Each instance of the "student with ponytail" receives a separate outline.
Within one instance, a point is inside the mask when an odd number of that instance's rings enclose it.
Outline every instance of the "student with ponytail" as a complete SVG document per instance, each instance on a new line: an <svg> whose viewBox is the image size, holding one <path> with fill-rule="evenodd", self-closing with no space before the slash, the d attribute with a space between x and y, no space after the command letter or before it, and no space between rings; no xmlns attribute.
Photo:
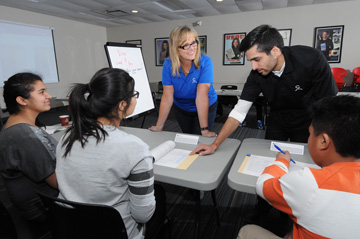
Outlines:
<svg viewBox="0 0 360 239"><path fill-rule="evenodd" d="M153 238L156 231L163 223L165 219L165 191L159 186L154 188L153 159L149 150L149 146L137 137L124 132L119 128L121 120L133 112L136 104L136 100L139 96L139 92L134 91L134 79L126 72L120 69L105 68L98 71L88 84L77 84L71 93L69 99L69 109L73 123L59 142L57 149L57 160L56 170L60 192L59 198L78 202L107 205L112 206L120 212L126 227L129 238L143 238L146 231L146 238Z"/></svg>

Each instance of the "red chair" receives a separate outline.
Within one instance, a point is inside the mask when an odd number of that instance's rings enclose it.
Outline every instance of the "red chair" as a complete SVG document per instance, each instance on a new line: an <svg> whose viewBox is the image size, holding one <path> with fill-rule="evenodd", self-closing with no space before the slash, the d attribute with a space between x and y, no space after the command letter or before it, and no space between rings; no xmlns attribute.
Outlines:
<svg viewBox="0 0 360 239"><path fill-rule="evenodd" d="M356 88L357 90L357 88L360 83L360 67L357 67L353 69L353 75L354 73L353 82L352 86Z"/></svg>
<svg viewBox="0 0 360 239"><path fill-rule="evenodd" d="M345 69L336 67L332 68L331 69L333 75L338 88L339 93L340 92L346 84L346 82L344 82L344 78L348 73Z"/></svg>

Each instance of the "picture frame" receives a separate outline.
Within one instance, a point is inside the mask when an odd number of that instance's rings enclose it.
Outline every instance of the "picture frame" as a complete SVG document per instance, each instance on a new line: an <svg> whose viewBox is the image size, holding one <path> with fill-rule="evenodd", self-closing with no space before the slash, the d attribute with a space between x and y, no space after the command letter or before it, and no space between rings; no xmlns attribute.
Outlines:
<svg viewBox="0 0 360 239"><path fill-rule="evenodd" d="M199 41L200 49L201 53L206 54L207 54L207 37L206 35L202 35L200 36L199 37Z"/></svg>
<svg viewBox="0 0 360 239"><path fill-rule="evenodd" d="M320 50L324 55L329 63L340 63L341 59L342 45L344 34L344 25L339 25L335 26L315 27L314 38L314 48L316 48Z"/></svg>
<svg viewBox="0 0 360 239"><path fill-rule="evenodd" d="M239 52L238 49L242 40L246 37L246 33L227 33L225 35L224 33L224 38L223 59L223 65L244 65L244 52ZM235 45L237 40L238 44L238 45L233 47L233 42ZM235 49L234 51L234 47L236 47Z"/></svg>
<svg viewBox="0 0 360 239"><path fill-rule="evenodd" d="M284 46L291 46L291 39L292 33L292 29L278 29L279 34L280 33L283 38L284 42Z"/></svg>
<svg viewBox="0 0 360 239"><path fill-rule="evenodd" d="M128 40L127 39L126 44L134 44L138 47L142 47L142 41L140 40Z"/></svg>
<svg viewBox="0 0 360 239"><path fill-rule="evenodd" d="M155 60L156 66L162 66L166 58L169 57L169 50L170 44L168 36L163 38L155 38ZM167 47L166 49L166 45L167 43Z"/></svg>

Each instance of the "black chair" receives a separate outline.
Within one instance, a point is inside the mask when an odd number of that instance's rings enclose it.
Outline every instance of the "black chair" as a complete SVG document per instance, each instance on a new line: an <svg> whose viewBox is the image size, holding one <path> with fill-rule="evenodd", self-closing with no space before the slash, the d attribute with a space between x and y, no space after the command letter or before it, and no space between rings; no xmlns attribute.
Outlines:
<svg viewBox="0 0 360 239"><path fill-rule="evenodd" d="M49 224L45 217L33 218L30 220L25 218L25 216L14 204L9 194L6 182L5 181L1 174L0 177L0 239L15 239L47 239L51 238L51 233ZM38 201L32 200L33 203L41 203L39 198Z"/></svg>
<svg viewBox="0 0 360 239"><path fill-rule="evenodd" d="M236 96L218 96L218 104L217 113L218 115L222 115L223 113L223 105L227 105L228 106L232 109L237 103L238 101L238 97ZM237 86L235 85L222 85L220 89L223 90L237 90Z"/></svg>
<svg viewBox="0 0 360 239"><path fill-rule="evenodd" d="M59 239L85 238L90 239L100 238L115 239L127 239L128 237L124 223L120 214L115 208L104 205L98 205L74 202L48 196L38 192L39 195L45 205L48 209L53 229L53 234L54 238Z"/></svg>
<svg viewBox="0 0 360 239"><path fill-rule="evenodd" d="M158 89L157 93L159 94L163 94L163 86L162 81L159 81L158 84Z"/></svg>
<svg viewBox="0 0 360 239"><path fill-rule="evenodd" d="M3 203L4 202L0 201L0 223L1 227L0 232L0 238L17 238L17 234L15 226L13 220L10 215L10 213Z"/></svg>

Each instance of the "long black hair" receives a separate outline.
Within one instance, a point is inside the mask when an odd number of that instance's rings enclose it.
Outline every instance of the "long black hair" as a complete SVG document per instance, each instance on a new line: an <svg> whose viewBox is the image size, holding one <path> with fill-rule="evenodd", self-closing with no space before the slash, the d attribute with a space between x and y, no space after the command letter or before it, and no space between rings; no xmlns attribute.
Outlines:
<svg viewBox="0 0 360 239"><path fill-rule="evenodd" d="M107 135L106 131L101 127L101 123L97 120L100 116L111 120L119 120L120 118L118 113L119 109L118 105L122 101L127 102L124 113L130 104L131 98L134 92L134 87L135 83L133 78L124 70L111 68L104 68L95 73L89 84L76 84L69 96L69 109L73 124L68 129L66 133L64 142L62 146L63 147L67 146L63 157L70 153L72 146L75 141L80 141L82 147L84 147L89 136L93 136L97 139L97 143L104 139Z"/></svg>
<svg viewBox="0 0 360 239"><path fill-rule="evenodd" d="M166 51L166 53L165 58L169 57L169 42L166 40L165 39L162 43L161 50L161 52ZM167 47L165 50L164 45L165 43L167 46Z"/></svg>
<svg viewBox="0 0 360 239"><path fill-rule="evenodd" d="M4 82L3 93L3 97L6 105L6 109L2 112L9 112L10 115L17 114L21 111L18 103L15 99L19 96L25 99L30 99L30 94L34 89L34 85L36 81L42 81L42 78L38 75L28 72L21 72L23 73L18 73L12 76L6 81ZM36 117L35 124L40 127L44 126Z"/></svg>

